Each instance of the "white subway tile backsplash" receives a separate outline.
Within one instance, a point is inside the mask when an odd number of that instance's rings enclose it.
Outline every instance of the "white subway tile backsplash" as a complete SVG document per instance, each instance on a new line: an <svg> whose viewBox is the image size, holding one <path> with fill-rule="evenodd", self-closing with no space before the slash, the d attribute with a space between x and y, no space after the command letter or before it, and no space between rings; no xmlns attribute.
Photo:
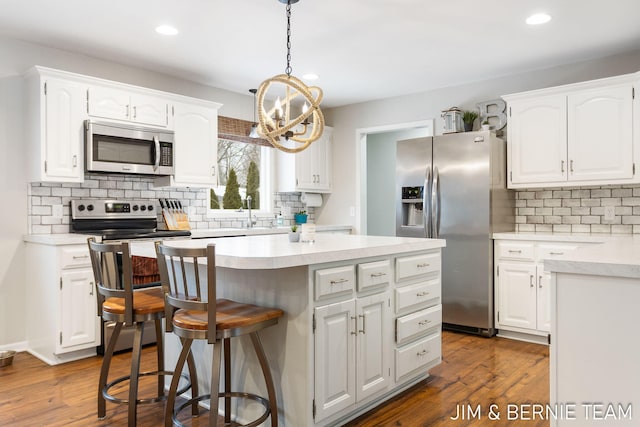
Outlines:
<svg viewBox="0 0 640 427"><path fill-rule="evenodd" d="M196 229L242 227L246 225L246 211L237 214L237 218L212 219L207 217L208 190L184 188L154 188L152 177L140 177L124 175L86 174L84 183L32 183L29 187L28 221L31 234L57 234L69 232L70 216L70 200L80 198L143 199L152 201L160 209L157 198L171 198L180 200L185 208L193 207L190 218L191 227ZM274 193L274 212L278 212L285 207L289 208L290 215L285 216L285 224L293 224L293 214L299 210L306 209L309 215L309 221L315 221L315 208L307 208L300 200L300 193ZM257 226L271 226L275 220L273 214L258 216ZM54 205L63 205L63 217L52 216ZM157 220L161 221L160 214Z"/></svg>
<svg viewBox="0 0 640 427"><path fill-rule="evenodd" d="M517 231L541 231L552 227L553 232L609 233L640 234L640 185L625 185L623 186L609 186L589 188L566 188L549 190L544 189L516 191L515 215ZM614 218L609 220L603 219L606 206L614 206Z"/></svg>

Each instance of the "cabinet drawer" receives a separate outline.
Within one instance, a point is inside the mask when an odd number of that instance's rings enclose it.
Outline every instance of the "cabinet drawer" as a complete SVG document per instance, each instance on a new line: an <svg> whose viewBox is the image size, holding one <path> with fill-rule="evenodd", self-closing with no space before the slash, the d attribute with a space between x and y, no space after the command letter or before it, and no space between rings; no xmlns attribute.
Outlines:
<svg viewBox="0 0 640 427"><path fill-rule="evenodd" d="M525 260L529 260L533 261L535 257L534 243L510 242L499 242L497 246L497 257L501 259Z"/></svg>
<svg viewBox="0 0 640 427"><path fill-rule="evenodd" d="M440 361L441 357L441 333L427 337L415 343L395 350L395 365L396 381L400 380L404 377L420 369L427 369ZM420 374L424 372L416 372L416 374Z"/></svg>
<svg viewBox="0 0 640 427"><path fill-rule="evenodd" d="M413 285L397 288L395 292L396 313L399 313L426 307L440 303L441 288L439 278L418 283Z"/></svg>
<svg viewBox="0 0 640 427"><path fill-rule="evenodd" d="M342 294L347 294L353 291L355 283L355 270L353 265L345 266L333 268L318 270L315 271L315 300L327 297Z"/></svg>
<svg viewBox="0 0 640 427"><path fill-rule="evenodd" d="M388 284L391 279L391 269L389 260L382 260L384 261L372 262L358 265L357 270L357 288L359 292L370 288L379 287Z"/></svg>
<svg viewBox="0 0 640 427"><path fill-rule="evenodd" d="M396 279L400 280L422 275L432 272L440 271L440 252L436 253L426 254L397 258L396 261Z"/></svg>
<svg viewBox="0 0 640 427"><path fill-rule="evenodd" d="M79 246L75 247L62 248L61 252L61 269L78 267L85 266L90 266L91 264L89 253L89 250L87 246Z"/></svg>
<svg viewBox="0 0 640 427"><path fill-rule="evenodd" d="M572 251L578 248L578 245L571 245L563 244L565 245L549 244L540 244L537 248L537 260L551 259L567 254Z"/></svg>
<svg viewBox="0 0 640 427"><path fill-rule="evenodd" d="M415 338L439 331L442 321L442 305L422 310L396 319L396 343L403 344Z"/></svg>

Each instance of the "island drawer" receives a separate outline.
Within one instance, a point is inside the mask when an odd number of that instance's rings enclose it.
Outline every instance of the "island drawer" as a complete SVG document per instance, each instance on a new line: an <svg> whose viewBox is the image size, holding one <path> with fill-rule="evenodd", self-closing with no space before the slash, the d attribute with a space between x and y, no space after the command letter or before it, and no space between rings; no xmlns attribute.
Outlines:
<svg viewBox="0 0 640 427"><path fill-rule="evenodd" d="M499 242L497 246L497 257L501 259L524 260L528 260L533 261L535 257L534 243L522 242Z"/></svg>
<svg viewBox="0 0 640 427"><path fill-rule="evenodd" d="M60 251L61 256L60 260L61 264L60 267L62 269L79 267L90 266L91 264L88 247L87 245L75 245L73 246L65 247Z"/></svg>
<svg viewBox="0 0 640 427"><path fill-rule="evenodd" d="M316 300L332 296L351 293L355 287L355 269L353 265L345 266L323 269L315 271L315 296Z"/></svg>
<svg viewBox="0 0 640 427"><path fill-rule="evenodd" d="M440 270L440 252L435 253L425 254L396 258L396 280L401 280L422 275L433 272L436 272Z"/></svg>
<svg viewBox="0 0 640 427"><path fill-rule="evenodd" d="M540 260L556 258L564 255L578 248L578 245L556 244L539 244L537 248L537 259Z"/></svg>
<svg viewBox="0 0 640 427"><path fill-rule="evenodd" d="M434 305L439 303L441 294L440 280L438 279L427 280L416 284L395 289L395 302L396 313L399 313L426 307Z"/></svg>
<svg viewBox="0 0 640 427"><path fill-rule="evenodd" d="M427 369L440 361L441 355L441 334L437 333L420 340L415 343L395 350L395 369L396 381L400 381L404 377L420 369Z"/></svg>
<svg viewBox="0 0 640 427"><path fill-rule="evenodd" d="M357 287L358 291L363 291L370 288L379 287L389 283L391 279L391 268L389 260L383 260L381 261L359 264L357 268Z"/></svg>
<svg viewBox="0 0 640 427"><path fill-rule="evenodd" d="M396 319L396 343L403 344L412 340L418 337L430 334L439 331L442 323L442 305L437 306L422 310Z"/></svg>

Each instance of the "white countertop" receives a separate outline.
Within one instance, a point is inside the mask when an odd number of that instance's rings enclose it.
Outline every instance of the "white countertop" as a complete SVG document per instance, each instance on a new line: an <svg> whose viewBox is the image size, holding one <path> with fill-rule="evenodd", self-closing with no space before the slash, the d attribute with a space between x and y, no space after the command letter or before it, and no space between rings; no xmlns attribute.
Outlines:
<svg viewBox="0 0 640 427"><path fill-rule="evenodd" d="M183 247L203 247L210 243L216 244L216 266L238 269L275 269L318 264L339 261L389 255L440 248L445 247L445 241L441 239L408 238L318 233L314 243L289 242L287 235L271 235L185 240L178 239L167 241L167 245ZM152 241L131 241L131 254L142 256L155 257L155 249Z"/></svg>
<svg viewBox="0 0 640 427"><path fill-rule="evenodd" d="M191 232L192 233L191 238L195 239L219 237L244 236L257 235L284 234L290 232L290 226L279 226L274 228L266 227L255 227L250 229L246 228L224 228L202 229L192 229ZM351 231L352 226L348 225L316 225L316 232L335 231Z"/></svg>
<svg viewBox="0 0 640 427"><path fill-rule="evenodd" d="M564 273L619 277L640 278L640 235L619 235L588 233L494 233L494 239L513 240L545 241L581 242L597 244L583 246L560 257L544 260L544 266L545 270L558 273Z"/></svg>

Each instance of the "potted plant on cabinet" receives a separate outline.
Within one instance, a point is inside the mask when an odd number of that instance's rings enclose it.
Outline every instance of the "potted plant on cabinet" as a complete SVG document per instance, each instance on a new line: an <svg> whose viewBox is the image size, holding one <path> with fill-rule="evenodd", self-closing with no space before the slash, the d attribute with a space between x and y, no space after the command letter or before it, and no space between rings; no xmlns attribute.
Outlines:
<svg viewBox="0 0 640 427"><path fill-rule="evenodd" d="M296 224L303 224L307 222L307 214L305 210L300 210L298 213L294 214L294 219Z"/></svg>
<svg viewBox="0 0 640 427"><path fill-rule="evenodd" d="M475 111L464 111L462 117L464 125L464 128L465 132L472 131L474 122L477 118L479 114Z"/></svg>
<svg viewBox="0 0 640 427"><path fill-rule="evenodd" d="M492 127L489 122L488 118L485 118L483 122L481 124L481 129L484 130L491 130Z"/></svg>
<svg viewBox="0 0 640 427"><path fill-rule="evenodd" d="M298 226L294 224L295 225L291 226L290 232L288 233L289 241L292 242L298 242L300 237L300 233L297 232L297 230Z"/></svg>

